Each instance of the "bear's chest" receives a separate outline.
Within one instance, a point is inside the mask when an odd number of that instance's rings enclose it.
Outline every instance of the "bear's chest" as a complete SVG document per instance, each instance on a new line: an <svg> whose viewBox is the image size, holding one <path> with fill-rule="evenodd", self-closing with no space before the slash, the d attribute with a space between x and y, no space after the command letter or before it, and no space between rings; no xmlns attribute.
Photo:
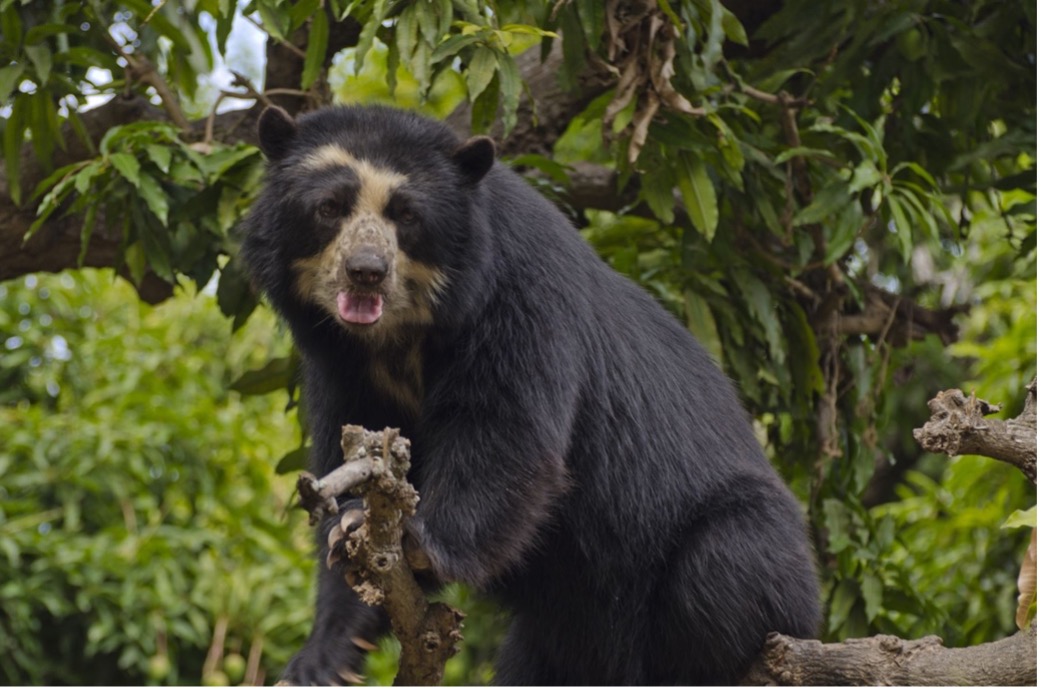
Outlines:
<svg viewBox="0 0 1041 690"><path fill-rule="evenodd" d="M407 344L373 350L366 368L367 377L376 394L400 408L410 422L418 418L424 394L423 363L423 353L420 341L415 341Z"/></svg>

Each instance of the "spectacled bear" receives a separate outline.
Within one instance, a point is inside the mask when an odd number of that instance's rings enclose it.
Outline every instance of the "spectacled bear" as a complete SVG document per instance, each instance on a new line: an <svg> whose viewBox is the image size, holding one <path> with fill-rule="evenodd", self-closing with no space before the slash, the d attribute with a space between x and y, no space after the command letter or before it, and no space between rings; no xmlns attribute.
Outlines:
<svg viewBox="0 0 1041 690"><path fill-rule="evenodd" d="M304 361L305 408L313 438L313 469L321 476L341 464L340 429L347 422L370 428L398 427L413 443L411 480L422 498L408 531L429 557L437 580L464 582L501 600L513 616L495 668L500 684L728 684L739 680L771 631L812 638L819 622L818 582L800 508L765 458L732 386L690 334L643 290L604 264L559 211L505 165L496 162L493 141L482 136L462 141L442 124L411 113L372 106L327 108L293 119L279 108L266 109L259 122L259 142L269 161L265 184L246 222L242 255L256 283L289 325ZM322 566L314 632L284 673L294 684L330 683L359 670L362 652L352 641L380 634L381 614L360 604L338 573Z"/></svg>

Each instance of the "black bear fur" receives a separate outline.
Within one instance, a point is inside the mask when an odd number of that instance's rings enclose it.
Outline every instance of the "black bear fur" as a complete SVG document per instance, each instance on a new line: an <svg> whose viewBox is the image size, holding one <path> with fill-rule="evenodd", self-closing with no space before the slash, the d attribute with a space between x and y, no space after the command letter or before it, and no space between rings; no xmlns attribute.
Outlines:
<svg viewBox="0 0 1041 690"><path fill-rule="evenodd" d="M731 384L687 331L643 290L605 265L558 210L495 157L490 139L460 141L444 124L386 107L333 107L292 119L272 108L260 120L260 144L271 161L264 187L246 223L242 254L258 286L289 324L305 363L305 406L313 439L313 470L320 475L341 464L340 426L397 427L413 442L412 479L422 498L411 528L442 581L461 580L498 598L513 616L495 668L499 684L728 684L739 680L771 631L812 638L819 622L818 583L801 509L766 460ZM341 194L343 216L350 214L359 181L334 182L340 168L305 164L320 148L334 146L400 184L378 223L396 233L396 262L436 269L443 278L425 318L397 320L378 338L338 317L335 309L300 296L299 265L347 236L318 222L314 206L322 195ZM381 614L360 604L336 571L325 569L323 552L316 620L309 642L290 664L285 677L298 684L336 682L338 671L360 669L362 653L349 639L380 634ZM430 289L409 278L404 290ZM399 203L409 204L409 213L392 210Z"/></svg>

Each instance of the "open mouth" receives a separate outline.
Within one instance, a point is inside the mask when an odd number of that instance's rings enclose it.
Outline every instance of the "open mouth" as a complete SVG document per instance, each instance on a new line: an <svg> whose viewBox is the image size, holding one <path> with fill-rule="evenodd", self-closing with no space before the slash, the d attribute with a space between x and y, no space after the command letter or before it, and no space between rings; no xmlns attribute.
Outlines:
<svg viewBox="0 0 1041 690"><path fill-rule="evenodd" d="M340 291L337 295L337 309L339 317L346 323L362 325L371 325L379 320L383 312L383 295L377 292L356 292Z"/></svg>

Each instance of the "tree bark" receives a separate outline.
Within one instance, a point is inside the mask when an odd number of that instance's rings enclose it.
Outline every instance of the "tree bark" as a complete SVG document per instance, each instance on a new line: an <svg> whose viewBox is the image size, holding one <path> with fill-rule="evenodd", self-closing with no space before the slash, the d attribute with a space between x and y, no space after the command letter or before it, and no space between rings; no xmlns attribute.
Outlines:
<svg viewBox="0 0 1041 690"><path fill-rule="evenodd" d="M768 636L763 652L743 681L747 685L964 685L1033 686L1037 684L1037 619L1030 626L1007 639L966 648L946 648L936 636L910 641L887 635L828 644L813 640L801 640L774 633ZM1001 408L954 389L941 392L927 404L934 415L923 427L914 431L915 438L926 450L954 455L972 453L995 458L1017 466L1036 484L1036 376L1027 387L1028 394L1022 414L1011 420L986 420L982 417ZM1029 589L1023 596L1031 598Z"/></svg>
<svg viewBox="0 0 1041 690"><path fill-rule="evenodd" d="M365 499L365 518L362 525L352 530L346 525L333 526L332 541L344 540L347 555L346 580L364 602L372 606L382 606L387 613L394 635L402 645L395 685L438 685L443 677L445 663L457 650L463 613L441 602L428 602L412 571L418 561L429 562L418 547L408 548L410 541L403 538L407 521L414 513L420 497L406 478L410 463L410 443L391 428L376 433L353 425L343 427L342 442L345 464L318 480L305 472L298 482L302 505L310 511L312 523L338 512L336 497L348 491Z"/></svg>
<svg viewBox="0 0 1041 690"><path fill-rule="evenodd" d="M965 685L1032 686L1037 682L1036 621L1031 627L1003 640L965 648L946 648L936 636L910 641L886 635L827 644L814 640L801 640L771 633L762 655L744 681L745 685L961 686Z"/></svg>
<svg viewBox="0 0 1041 690"><path fill-rule="evenodd" d="M961 390L951 389L940 393L928 403L932 416L923 427L914 430L914 438L927 450L952 456L968 454L982 455L1009 463L1021 469L1032 482L1036 483L1037 431L1036 376L1027 387L1028 393L1023 411L1015 418L1008 420L987 419L983 416L999 411L1000 407L976 398L974 394L966 396Z"/></svg>

